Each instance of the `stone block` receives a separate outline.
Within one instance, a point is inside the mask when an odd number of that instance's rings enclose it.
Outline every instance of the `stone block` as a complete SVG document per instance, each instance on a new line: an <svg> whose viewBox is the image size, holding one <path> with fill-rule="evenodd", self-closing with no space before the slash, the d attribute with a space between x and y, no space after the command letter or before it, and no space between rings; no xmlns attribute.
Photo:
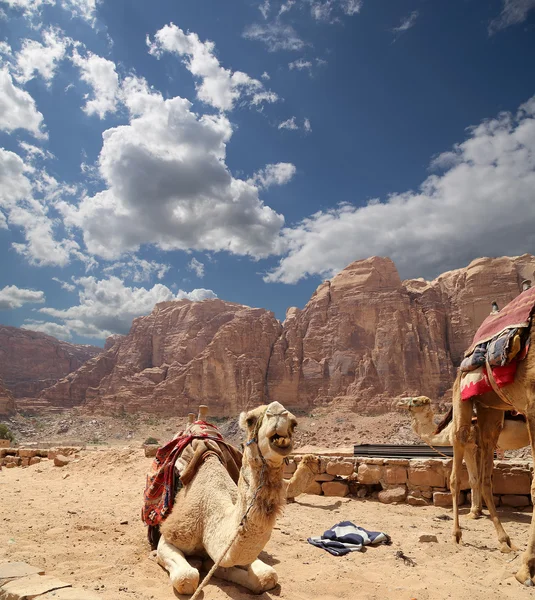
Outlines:
<svg viewBox="0 0 535 600"><path fill-rule="evenodd" d="M438 543L438 539L436 535L434 534L427 533L423 533L419 535L419 542L424 543Z"/></svg>
<svg viewBox="0 0 535 600"><path fill-rule="evenodd" d="M359 459L357 456L357 460L359 464L378 465L383 465L385 459L381 458L360 457Z"/></svg>
<svg viewBox="0 0 535 600"><path fill-rule="evenodd" d="M56 449L49 449L47 453L47 457L49 460L53 460L58 452Z"/></svg>
<svg viewBox="0 0 535 600"><path fill-rule="evenodd" d="M342 461L338 462L330 461L326 467L326 473L331 475L344 476L350 476L354 471L354 464L349 461Z"/></svg>
<svg viewBox="0 0 535 600"><path fill-rule="evenodd" d="M332 475L325 473L321 473L317 475L316 474L315 480L319 482L323 482L330 481L334 480L334 475Z"/></svg>
<svg viewBox="0 0 535 600"><path fill-rule="evenodd" d="M78 588L63 588L45 594L40 596L35 600L102 600L102 596L94 592Z"/></svg>
<svg viewBox="0 0 535 600"><path fill-rule="evenodd" d="M62 467L67 465L70 461L70 459L63 455L59 454L57 454L54 459L54 465L58 467Z"/></svg>
<svg viewBox="0 0 535 600"><path fill-rule="evenodd" d="M8 462L10 463L6 463L5 466L7 468L14 468L18 466L17 464L13 462Z"/></svg>
<svg viewBox="0 0 535 600"><path fill-rule="evenodd" d="M502 505L516 507L525 507L530 505L530 498L525 495L501 495L501 501Z"/></svg>
<svg viewBox="0 0 535 600"><path fill-rule="evenodd" d="M378 500L383 503L390 504L396 502L404 502L407 493L406 486L400 486L398 487L392 488L380 491L378 495Z"/></svg>
<svg viewBox="0 0 535 600"><path fill-rule="evenodd" d="M30 575L28 576L15 579L7 583L2 587L0 595L0 600L31 600L53 590L68 587L71 585L49 575Z"/></svg>
<svg viewBox="0 0 535 600"><path fill-rule="evenodd" d="M158 450L160 446L155 444L145 444L143 445L145 457L152 457L156 456L157 450Z"/></svg>
<svg viewBox="0 0 535 600"><path fill-rule="evenodd" d="M388 466L399 466L408 467L410 463L409 459L394 458L390 458L388 459L384 459L384 464Z"/></svg>
<svg viewBox="0 0 535 600"><path fill-rule="evenodd" d="M414 506L427 506L429 505L429 501L423 497L419 497L412 495L414 494L409 494L406 498L407 505L408 504Z"/></svg>
<svg viewBox="0 0 535 600"><path fill-rule="evenodd" d="M338 481L333 481L329 482L325 482L321 485L324 496L346 497L349 493L349 488L347 483Z"/></svg>
<svg viewBox="0 0 535 600"><path fill-rule="evenodd" d="M31 458L37 455L37 450L33 449L25 449L23 448L18 450L18 455L22 458Z"/></svg>
<svg viewBox="0 0 535 600"><path fill-rule="evenodd" d="M499 469L495 469L493 475L493 491L495 494L508 495L526 495L530 494L531 488L531 478L530 471L516 468L511 470Z"/></svg>
<svg viewBox="0 0 535 600"><path fill-rule="evenodd" d="M29 464L30 466L36 464L40 463L42 459L38 456L35 456L30 459Z"/></svg>
<svg viewBox="0 0 535 600"><path fill-rule="evenodd" d="M20 465L21 467L25 467L29 466L30 458L22 458L21 461Z"/></svg>
<svg viewBox="0 0 535 600"><path fill-rule="evenodd" d="M371 464L360 464L357 473L359 482L366 485L379 484L382 478L383 474L383 467L379 465Z"/></svg>
<svg viewBox="0 0 535 600"><path fill-rule="evenodd" d="M8 562L6 563L0 564L0 586L8 580L16 578L25 577L32 575L43 575L45 571L24 562Z"/></svg>
<svg viewBox="0 0 535 600"><path fill-rule="evenodd" d="M407 480L407 471L405 467L401 466L386 466L384 470L384 482L388 484L405 484Z"/></svg>
<svg viewBox="0 0 535 600"><path fill-rule="evenodd" d="M443 468L439 461L431 461L421 461L429 464L418 466L411 465L408 470L408 481L414 486L420 487L424 486L439 487L445 487L445 477ZM438 465L434 464L436 462L440 463Z"/></svg>
<svg viewBox="0 0 535 600"><path fill-rule="evenodd" d="M451 507L453 504L452 494L448 492L433 492L433 503L435 506L446 507Z"/></svg>
<svg viewBox="0 0 535 600"><path fill-rule="evenodd" d="M311 483L311 484L305 491L306 494L319 495L323 494L322 493L322 487L320 483L316 481L315 481Z"/></svg>
<svg viewBox="0 0 535 600"><path fill-rule="evenodd" d="M9 448L10 446L10 440L4 439L0 439L0 448Z"/></svg>

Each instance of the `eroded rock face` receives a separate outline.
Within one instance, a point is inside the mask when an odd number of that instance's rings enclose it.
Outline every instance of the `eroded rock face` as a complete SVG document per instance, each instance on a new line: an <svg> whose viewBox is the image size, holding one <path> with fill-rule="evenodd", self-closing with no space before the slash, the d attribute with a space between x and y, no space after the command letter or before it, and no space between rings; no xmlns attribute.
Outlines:
<svg viewBox="0 0 535 600"><path fill-rule="evenodd" d="M212 416L235 414L244 408L262 403L267 399L266 377L272 348L282 331L282 327L273 314L263 309L255 309L219 300L211 300L195 303L184 300L159 303L150 315L135 319L129 335L116 341L105 353L87 363L80 369L44 392L42 396L52 404L68 406L83 404L87 410L107 412L125 412L145 411L166 414L186 413L197 408L200 403L209 403Z"/></svg>
<svg viewBox="0 0 535 600"><path fill-rule="evenodd" d="M0 325L0 376L15 398L30 397L36 397L42 391L81 366L89 359L102 352L102 348L94 346L71 344L39 332Z"/></svg>
<svg viewBox="0 0 535 600"><path fill-rule="evenodd" d="M14 399L11 393L5 386L2 380L0 378L0 417L7 416L15 412L15 404Z"/></svg>
<svg viewBox="0 0 535 600"><path fill-rule="evenodd" d="M522 279L534 279L535 257L526 255L517 258L479 259L464 268L445 273L431 282L420 279L402 281L391 259L375 257L353 263L329 281L320 285L304 309L290 308L282 326L270 312L218 300L195 303L185 300L159 303L150 315L134 320L130 333L107 340L106 351L43 392L40 398L55 406L83 405L88 411L115 412L149 411L164 414L185 414L202 403L209 404L211 415L229 415L268 400L278 400L291 410L334 401L359 411L379 413L389 411L400 395L426 395L437 400L446 398L455 377L455 370L477 327L489 313L494 300L502 307L520 292Z"/></svg>

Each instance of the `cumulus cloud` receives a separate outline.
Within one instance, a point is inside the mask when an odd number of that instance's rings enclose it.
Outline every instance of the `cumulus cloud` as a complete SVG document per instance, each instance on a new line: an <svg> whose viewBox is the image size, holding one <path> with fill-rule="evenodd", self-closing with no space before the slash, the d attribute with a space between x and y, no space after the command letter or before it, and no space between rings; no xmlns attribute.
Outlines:
<svg viewBox="0 0 535 600"><path fill-rule="evenodd" d="M417 190L392 195L384 201L376 199L363 206L344 204L326 211L319 211L293 227L284 229L281 234L288 253L264 280L292 283L310 275L331 276L352 261L374 255L389 256L395 261L403 277L434 276L445 270L458 267L477 257L521 254L535 247L535 205L533 193L535 186L535 96L514 115L503 113L472 128L468 138L448 152L446 159L434 163L447 166L445 172L430 175Z"/></svg>
<svg viewBox="0 0 535 600"><path fill-rule="evenodd" d="M240 71L232 71L221 66L219 61L215 54L215 44L210 41L201 41L196 33L190 32L186 33L181 29L172 23L155 32L154 41L147 38L150 53L158 57L164 52L172 53L182 57L185 67L201 81L197 87L197 95L200 100L220 110L231 110L239 99L246 97L255 105L265 102L274 102L279 98L274 92L266 91L262 82Z"/></svg>
<svg viewBox="0 0 535 600"><path fill-rule="evenodd" d="M117 110L120 92L119 79L114 62L89 52L83 58L76 50L72 57L73 63L80 69L81 79L91 87L93 93L84 95L86 103L83 109L88 115L97 114L102 120L109 113L113 113Z"/></svg>
<svg viewBox="0 0 535 600"><path fill-rule="evenodd" d="M247 39L259 41L265 44L270 52L280 51L281 50L296 51L300 50L305 46L305 42L301 39L295 30L291 25L282 23L279 19L271 23L261 24L254 24L247 26L242 35Z"/></svg>
<svg viewBox="0 0 535 600"><path fill-rule="evenodd" d="M78 304L67 309L62 310L46 307L38 311L56 319L71 332L81 336L102 339L113 333L127 334L129 330L133 319L140 316L149 314L157 303L177 299L188 299L194 301L199 301L216 297L213 291L204 289L197 289L187 292L181 290L175 295L166 285L158 284L149 289L142 287L127 287L119 278L112 276L107 279L98 280L94 277L86 277L74 280L80 288Z"/></svg>
<svg viewBox="0 0 535 600"><path fill-rule="evenodd" d="M102 0L62 0L61 5L64 9L70 12L72 17L77 17L87 21L90 25L95 26L96 20L97 4Z"/></svg>
<svg viewBox="0 0 535 600"><path fill-rule="evenodd" d="M81 18L87 21L89 24L94 25L96 17L96 7L98 0L5 0L0 0L4 4L6 4L9 8L21 11L24 17L32 21L41 14L42 10L45 6L52 6L57 5L70 12L71 16Z"/></svg>
<svg viewBox="0 0 535 600"><path fill-rule="evenodd" d="M31 19L40 13L43 7L47 5L54 5L57 0L1 0L1 2L9 7L9 8L19 10L27 18Z"/></svg>
<svg viewBox="0 0 535 600"><path fill-rule="evenodd" d="M42 131L43 123L43 116L37 109L34 100L29 93L15 86L9 71L5 68L0 70L0 130L10 133L18 129L24 129L28 131L37 138L47 138L46 134Z"/></svg>
<svg viewBox="0 0 535 600"><path fill-rule="evenodd" d="M164 100L160 94L150 90L143 79L129 77L124 84L124 100L130 113L130 124L110 129L103 133L103 145L99 158L99 171L108 188L92 196L83 197L77 207L67 203L57 203L68 225L82 228L86 246L91 254L115 261L122 253L137 251L142 244L154 244L164 250L182 249L222 251L259 258L275 253L283 217L262 203L256 187L231 175L225 163L226 144L232 135L231 123L223 114L199 116L192 112L190 101L179 97Z"/></svg>
<svg viewBox="0 0 535 600"><path fill-rule="evenodd" d="M170 268L169 264L160 263L154 260L150 260L142 259L136 256L130 256L127 260L116 262L104 268L102 272L111 273L117 270L123 279L129 278L136 282L150 281L155 275L160 281L166 274Z"/></svg>
<svg viewBox="0 0 535 600"><path fill-rule="evenodd" d="M399 26L392 29L393 32L397 37L408 30L414 26L419 15L419 11L412 11L411 14L403 18Z"/></svg>
<svg viewBox="0 0 535 600"><path fill-rule="evenodd" d="M508 27L514 25L524 22L527 18L529 12L535 8L535 0L503 0L503 6L502 11L499 16L492 20L488 29L490 35Z"/></svg>
<svg viewBox="0 0 535 600"><path fill-rule="evenodd" d="M61 288L65 290L70 292L74 292L76 290L76 286L67 282L64 281L56 277L52 277L52 280L60 284Z"/></svg>
<svg viewBox="0 0 535 600"><path fill-rule="evenodd" d="M204 272L205 268L204 264L195 258L192 258L188 265L188 270L195 272L196 276L199 278L203 278L204 276Z"/></svg>
<svg viewBox="0 0 535 600"><path fill-rule="evenodd" d="M72 39L65 37L62 31L57 28L50 27L42 32L43 43L30 39L23 39L20 51L16 53L15 60L15 79L20 83L26 83L38 74L50 85L59 63L65 56L66 51L69 45L73 43Z"/></svg>
<svg viewBox="0 0 535 600"><path fill-rule="evenodd" d="M53 322L33 319L26 319L20 328L24 329L44 333L59 339L66 340L72 339L72 334L70 330L66 325L62 325Z"/></svg>
<svg viewBox="0 0 535 600"><path fill-rule="evenodd" d="M41 303L45 302L45 295L43 291L32 290L23 288L19 288L14 285L6 286L0 290L0 310L11 310L22 307L24 304L33 303Z"/></svg>
<svg viewBox="0 0 535 600"><path fill-rule="evenodd" d="M273 185L283 185L287 183L292 179L296 172L296 168L294 164L290 163L281 162L279 163L266 165L263 169L257 171L249 181L250 182L260 188L267 188Z"/></svg>
<svg viewBox="0 0 535 600"><path fill-rule="evenodd" d="M293 116L291 118L287 120L282 122L278 125L278 129L296 130L298 129L298 125L296 123L296 118L297 117Z"/></svg>

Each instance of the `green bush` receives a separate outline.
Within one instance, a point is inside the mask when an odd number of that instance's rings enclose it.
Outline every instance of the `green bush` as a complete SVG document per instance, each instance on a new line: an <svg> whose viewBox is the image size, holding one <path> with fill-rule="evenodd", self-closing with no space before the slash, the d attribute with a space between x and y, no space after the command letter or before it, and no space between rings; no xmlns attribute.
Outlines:
<svg viewBox="0 0 535 600"><path fill-rule="evenodd" d="M145 440L144 444L147 445L159 445L159 440L153 437L149 437Z"/></svg>
<svg viewBox="0 0 535 600"><path fill-rule="evenodd" d="M6 439L13 443L15 442L15 437L14 435L8 427L8 426L4 424L0 424L0 439Z"/></svg>

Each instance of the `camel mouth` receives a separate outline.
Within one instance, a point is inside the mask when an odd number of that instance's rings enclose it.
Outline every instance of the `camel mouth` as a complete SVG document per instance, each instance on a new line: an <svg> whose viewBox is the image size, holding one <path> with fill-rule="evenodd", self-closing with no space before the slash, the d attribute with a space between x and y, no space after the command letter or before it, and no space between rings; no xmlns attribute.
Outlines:
<svg viewBox="0 0 535 600"><path fill-rule="evenodd" d="M292 449L292 441L290 437L284 437L276 433L269 438L270 447L275 451L281 454L289 454Z"/></svg>

